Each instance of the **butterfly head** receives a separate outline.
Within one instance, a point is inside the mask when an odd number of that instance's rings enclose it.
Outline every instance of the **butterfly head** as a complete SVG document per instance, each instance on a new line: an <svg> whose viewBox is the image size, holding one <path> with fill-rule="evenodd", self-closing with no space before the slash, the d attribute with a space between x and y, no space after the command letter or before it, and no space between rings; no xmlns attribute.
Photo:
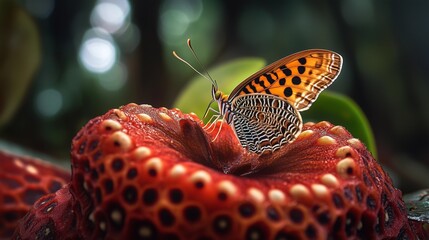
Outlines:
<svg viewBox="0 0 429 240"><path fill-rule="evenodd" d="M212 96L213 100L218 101L221 99L223 94L222 93L215 85L212 85Z"/></svg>

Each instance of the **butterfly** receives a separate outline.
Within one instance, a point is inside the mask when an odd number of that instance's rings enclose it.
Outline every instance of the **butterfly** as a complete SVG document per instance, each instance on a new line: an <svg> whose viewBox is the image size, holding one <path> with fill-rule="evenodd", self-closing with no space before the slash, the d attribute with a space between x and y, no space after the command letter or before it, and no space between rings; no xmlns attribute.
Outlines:
<svg viewBox="0 0 429 240"><path fill-rule="evenodd" d="M212 99L218 103L220 116L232 127L241 145L249 151L259 154L274 152L284 145L293 142L301 132L303 122L299 112L307 110L323 90L327 88L337 77L341 71L342 63L342 56L332 51L320 49L311 49L302 51L283 58L269 65L255 73L243 81L228 95L220 91L215 80L210 79L212 83ZM188 46L193 50L188 39Z"/></svg>

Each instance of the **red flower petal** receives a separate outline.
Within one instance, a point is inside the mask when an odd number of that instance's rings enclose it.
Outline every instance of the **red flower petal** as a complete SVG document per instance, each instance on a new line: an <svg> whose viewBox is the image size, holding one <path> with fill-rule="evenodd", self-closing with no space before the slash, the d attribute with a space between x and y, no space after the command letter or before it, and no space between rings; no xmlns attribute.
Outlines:
<svg viewBox="0 0 429 240"><path fill-rule="evenodd" d="M30 209L34 202L45 194L52 193L58 190L70 180L70 173L52 165L43 162L39 159L35 159L30 157L18 156L13 154L0 151L0 160L1 164L0 173L0 239L11 237L19 219L23 217Z"/></svg>
<svg viewBox="0 0 429 240"><path fill-rule="evenodd" d="M229 126L224 124L218 136L219 123L210 131L202 129L200 120L193 115L183 114L179 110L155 109L149 106L130 104L93 119L78 134L72 142L72 159L73 175L70 190L73 197L68 203L76 214L76 228L81 238L136 239L278 239L408 238L424 237L421 227L408 222L400 191L394 188L390 179L359 140L352 137L344 128L325 122L305 125L303 131L296 141L271 154L259 156L248 152L240 146ZM21 223L19 235L24 236ZM61 230L57 229L55 233L60 234Z"/></svg>

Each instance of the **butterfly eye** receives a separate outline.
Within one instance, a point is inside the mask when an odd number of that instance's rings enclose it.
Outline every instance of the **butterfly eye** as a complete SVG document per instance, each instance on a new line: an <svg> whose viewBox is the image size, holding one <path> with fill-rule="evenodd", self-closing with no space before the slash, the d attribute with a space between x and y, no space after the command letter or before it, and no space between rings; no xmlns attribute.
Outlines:
<svg viewBox="0 0 429 240"><path fill-rule="evenodd" d="M213 99L217 101L218 100L221 98L222 98L222 93L221 91L217 89L217 87L213 85L212 88L212 95Z"/></svg>
<svg viewBox="0 0 429 240"><path fill-rule="evenodd" d="M218 90L215 92L215 96L214 96L216 100L220 99L222 95L222 92Z"/></svg>

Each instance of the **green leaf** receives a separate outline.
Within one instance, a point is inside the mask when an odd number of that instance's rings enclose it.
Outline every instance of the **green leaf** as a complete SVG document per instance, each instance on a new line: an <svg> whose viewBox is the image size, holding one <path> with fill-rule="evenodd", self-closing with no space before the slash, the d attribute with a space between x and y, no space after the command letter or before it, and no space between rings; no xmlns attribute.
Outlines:
<svg viewBox="0 0 429 240"><path fill-rule="evenodd" d="M265 60L258 58L241 58L226 63L209 70L209 74L218 82L219 90L223 91L225 94L229 94L238 84L251 75L265 66ZM211 90L211 82L201 76L197 76L191 80L189 84L183 90L179 95L174 103L174 107L180 108L183 112L195 112L201 119L208 105L212 99ZM218 110L216 105L215 109Z"/></svg>
<svg viewBox="0 0 429 240"><path fill-rule="evenodd" d="M367 147L376 159L376 148L374 138L369 123L361 109L349 98L343 95L333 93L328 91L324 91L310 109L302 113L304 122L313 121L317 122L325 120L337 125L344 126L355 137L361 140ZM228 62L219 66L209 70L212 77L218 81L219 89L227 95L241 82L249 76L265 66L265 61L258 58L243 58ZM193 112L202 117L209 103L212 99L211 92L211 85L210 81L200 76L198 76L190 81L189 85L185 87L176 100L173 106L180 109L184 112ZM217 110L217 105L212 106ZM206 120L210 118L210 114L209 116Z"/></svg>
<svg viewBox="0 0 429 240"><path fill-rule="evenodd" d="M312 105L309 110L302 112L303 122L313 121L316 122L323 121L327 121L336 125L340 125L344 127L356 138L360 139L366 146L375 158L377 158L376 146L373 134L369 122L361 109L353 100L341 94L335 93L325 90Z"/></svg>
<svg viewBox="0 0 429 240"><path fill-rule="evenodd" d="M22 102L29 87L32 79L41 61L41 52L38 28L32 17L28 15L16 1L0 1L0 128L10 121Z"/></svg>

